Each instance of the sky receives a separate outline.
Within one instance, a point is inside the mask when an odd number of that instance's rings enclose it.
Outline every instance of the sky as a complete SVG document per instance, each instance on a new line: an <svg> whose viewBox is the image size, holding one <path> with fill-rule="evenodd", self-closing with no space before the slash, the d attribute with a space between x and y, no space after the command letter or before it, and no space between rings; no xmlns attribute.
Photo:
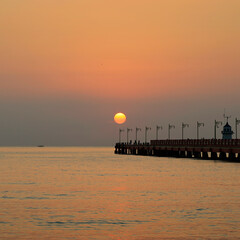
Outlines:
<svg viewBox="0 0 240 240"><path fill-rule="evenodd" d="M144 126L152 127L147 138L155 139L156 125L162 125L164 129L159 132L159 138L167 139L167 124L174 124L176 128L171 130L171 138L181 138L181 123L187 123L191 126L185 129L185 138L196 138L196 121L205 122L205 127L200 129L200 137L213 138L214 119L224 122L223 113L231 116L229 122L235 130L235 118L240 119L239 95L240 83L240 0L124 0L120 1L100 0L1 0L0 7L0 146L33 146L41 144L51 146L113 146L118 139L118 128L133 128L130 138L134 140L136 127L141 127L143 131L139 135L140 140L144 140ZM113 121L114 113L123 112L127 117L127 122L120 126ZM122 135L122 140L126 139L126 130ZM221 137L219 128L217 137Z"/></svg>

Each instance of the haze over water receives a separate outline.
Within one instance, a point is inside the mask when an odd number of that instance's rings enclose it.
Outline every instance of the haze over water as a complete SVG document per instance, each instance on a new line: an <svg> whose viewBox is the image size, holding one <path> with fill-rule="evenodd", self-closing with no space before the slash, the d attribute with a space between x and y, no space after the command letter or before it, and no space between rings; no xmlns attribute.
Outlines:
<svg viewBox="0 0 240 240"><path fill-rule="evenodd" d="M235 163L220 162L185 159L163 158L140 156L114 155L113 148L47 147L41 148L1 147L0 155L0 239L120 239L124 240L175 239L237 239L240 235L240 209L239 205L240 195L240 165Z"/></svg>

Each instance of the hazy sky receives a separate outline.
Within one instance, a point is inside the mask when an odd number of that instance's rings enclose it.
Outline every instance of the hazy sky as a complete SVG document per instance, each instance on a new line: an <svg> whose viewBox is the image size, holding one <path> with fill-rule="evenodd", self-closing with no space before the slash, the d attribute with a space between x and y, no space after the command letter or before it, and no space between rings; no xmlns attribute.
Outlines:
<svg viewBox="0 0 240 240"><path fill-rule="evenodd" d="M150 139L155 138L155 124L163 125L164 129L158 134L167 139L167 123L175 124L176 129L172 130L172 138L181 138L181 122L190 123L190 128L186 130L185 137L196 138L196 120L205 122L205 127L201 129L200 137L213 138L213 119L221 120L225 108L227 114L233 115L229 122L234 127L234 117L240 118L240 13L240 0L124 0L120 1L102 0L1 0L0 5L0 145L113 145L118 138L118 127L113 121L114 113L121 111L127 115L127 121L122 127L140 127L151 126L152 130L149 134ZM139 136L143 139L144 131Z"/></svg>

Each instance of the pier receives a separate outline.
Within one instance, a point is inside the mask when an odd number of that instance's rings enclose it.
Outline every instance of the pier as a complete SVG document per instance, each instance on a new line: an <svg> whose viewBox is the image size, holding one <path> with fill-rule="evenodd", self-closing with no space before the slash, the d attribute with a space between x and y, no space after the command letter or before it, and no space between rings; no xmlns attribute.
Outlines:
<svg viewBox="0 0 240 240"><path fill-rule="evenodd" d="M138 142L132 143L116 143L115 148L115 154L123 154L138 155L147 156L166 157L187 158L191 158L209 160L220 160L225 161L240 162L240 139L203 139L199 140L191 139L185 140L151 140L150 143L142 143Z"/></svg>

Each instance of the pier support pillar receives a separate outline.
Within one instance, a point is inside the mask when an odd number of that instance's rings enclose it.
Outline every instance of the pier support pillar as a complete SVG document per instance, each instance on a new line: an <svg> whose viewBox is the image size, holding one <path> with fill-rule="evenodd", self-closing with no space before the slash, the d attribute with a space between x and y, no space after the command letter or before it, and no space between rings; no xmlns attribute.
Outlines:
<svg viewBox="0 0 240 240"><path fill-rule="evenodd" d="M220 154L219 159L224 160L226 160L227 159L226 154L225 152L220 152Z"/></svg>
<svg viewBox="0 0 240 240"><path fill-rule="evenodd" d="M187 158L192 158L192 152L191 151L187 151Z"/></svg>
<svg viewBox="0 0 240 240"><path fill-rule="evenodd" d="M138 147L138 155L142 155L142 149L139 149Z"/></svg>
<svg viewBox="0 0 240 240"><path fill-rule="evenodd" d="M143 149L142 152L144 156L147 156L148 154L148 150L147 149Z"/></svg>
<svg viewBox="0 0 240 240"><path fill-rule="evenodd" d="M148 156L152 156L152 150L150 148L148 151L147 149L147 154Z"/></svg>
<svg viewBox="0 0 240 240"><path fill-rule="evenodd" d="M150 150L148 149L145 150L145 155L148 156L150 155Z"/></svg>
<svg viewBox="0 0 240 240"><path fill-rule="evenodd" d="M164 157L165 155L164 151L165 152L164 150L158 150L158 156L160 157Z"/></svg>
<svg viewBox="0 0 240 240"><path fill-rule="evenodd" d="M167 151L166 150L162 150L161 153L162 158L163 157L167 157L168 155L167 156Z"/></svg>
<svg viewBox="0 0 240 240"><path fill-rule="evenodd" d="M154 156L161 156L159 154L159 150L154 150Z"/></svg>
<svg viewBox="0 0 240 240"><path fill-rule="evenodd" d="M235 153L229 153L229 155L228 159L231 161L236 161L237 160L236 155Z"/></svg>
<svg viewBox="0 0 240 240"><path fill-rule="evenodd" d="M181 158L185 158L186 156L185 151L180 151L179 157Z"/></svg>
<svg viewBox="0 0 240 240"><path fill-rule="evenodd" d="M201 152L195 152L194 153L193 152L194 158L201 158Z"/></svg>
<svg viewBox="0 0 240 240"><path fill-rule="evenodd" d="M163 153L164 158L165 157L169 157L169 151L168 150L164 150Z"/></svg>
<svg viewBox="0 0 240 240"><path fill-rule="evenodd" d="M178 158L179 156L179 151L173 151L173 157Z"/></svg>
<svg viewBox="0 0 240 240"><path fill-rule="evenodd" d="M139 149L139 155L146 156L147 154L147 150L143 149Z"/></svg>
<svg viewBox="0 0 240 240"><path fill-rule="evenodd" d="M155 156L155 150L153 148L151 151L151 156Z"/></svg>
<svg viewBox="0 0 240 240"><path fill-rule="evenodd" d="M165 152L165 156L167 157L171 157L171 151L167 150Z"/></svg>
<svg viewBox="0 0 240 240"><path fill-rule="evenodd" d="M202 152L202 159L208 160L209 159L208 154L208 152Z"/></svg>
<svg viewBox="0 0 240 240"><path fill-rule="evenodd" d="M213 160L217 160L218 159L217 152L211 152L211 159Z"/></svg>
<svg viewBox="0 0 240 240"><path fill-rule="evenodd" d="M171 150L167 150L166 152L166 156L169 157L173 157L173 151Z"/></svg>

